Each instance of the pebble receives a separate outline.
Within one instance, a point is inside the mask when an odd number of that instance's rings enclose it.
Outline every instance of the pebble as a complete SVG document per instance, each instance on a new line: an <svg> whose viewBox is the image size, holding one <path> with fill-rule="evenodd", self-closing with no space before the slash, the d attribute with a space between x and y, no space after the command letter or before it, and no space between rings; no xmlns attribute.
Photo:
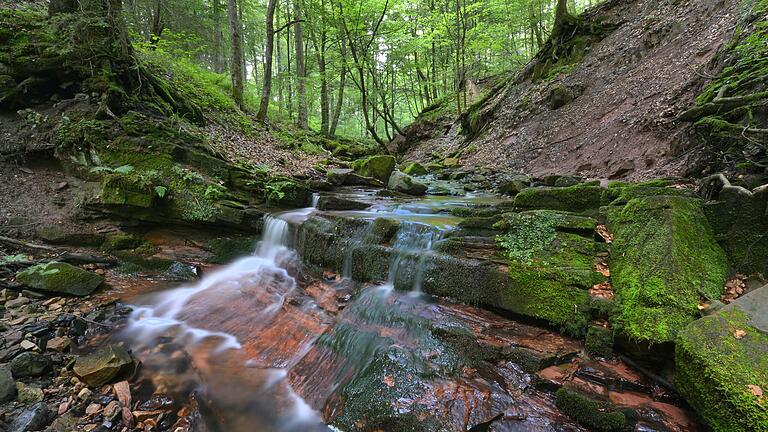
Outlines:
<svg viewBox="0 0 768 432"><path fill-rule="evenodd" d="M29 298L25 297L19 297L17 298L12 300L8 300L6 303L6 308L10 309L20 307L24 305L29 304L31 300Z"/></svg>

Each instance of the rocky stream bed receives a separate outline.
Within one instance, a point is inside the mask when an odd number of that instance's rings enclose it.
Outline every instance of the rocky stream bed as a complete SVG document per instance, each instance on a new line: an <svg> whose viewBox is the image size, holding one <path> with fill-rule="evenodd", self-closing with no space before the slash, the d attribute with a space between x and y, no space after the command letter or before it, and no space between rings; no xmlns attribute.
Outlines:
<svg viewBox="0 0 768 432"><path fill-rule="evenodd" d="M263 209L261 221L238 233L185 225L127 224L93 242L93 235L39 227L37 241L4 242L0 367L0 430L10 431L302 431L319 430L362 431L640 431L757 430L768 423L763 389L768 389L768 338L766 328L766 241L758 233L765 227L766 189L743 190L718 175L697 183L667 180L640 184L589 182L572 176L530 177L451 171L435 175L411 165L385 179L359 165L353 170L331 170L322 188L298 210Z"/></svg>

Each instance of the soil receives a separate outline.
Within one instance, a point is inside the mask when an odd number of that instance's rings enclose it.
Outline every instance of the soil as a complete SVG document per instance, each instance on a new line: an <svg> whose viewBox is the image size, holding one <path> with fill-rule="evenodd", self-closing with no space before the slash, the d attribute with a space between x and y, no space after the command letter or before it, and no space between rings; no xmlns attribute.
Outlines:
<svg viewBox="0 0 768 432"><path fill-rule="evenodd" d="M707 68L722 46L730 40L739 17L737 1L695 0L684 2L661 2L654 0L609 1L594 12L606 22L621 24L616 30L592 47L581 64L569 75L538 83L527 80L501 92L492 103L498 103L498 108L488 125L472 143L478 150L470 152L460 161L466 166L486 166L538 175L576 173L595 178L611 178L646 179L656 177L684 175L697 156L696 148L691 148L688 123L675 122L675 118L689 107L712 72ZM406 154L406 159L427 161L434 150L446 155L470 144L460 135L446 129L445 136L421 143ZM555 85L566 86L576 94L575 100L553 111L548 105L548 96Z"/></svg>

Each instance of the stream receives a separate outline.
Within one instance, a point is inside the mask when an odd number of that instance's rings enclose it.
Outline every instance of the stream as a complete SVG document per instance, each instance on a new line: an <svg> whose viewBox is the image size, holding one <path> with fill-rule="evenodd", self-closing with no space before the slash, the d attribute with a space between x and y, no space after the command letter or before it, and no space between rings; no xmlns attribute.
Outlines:
<svg viewBox="0 0 768 432"><path fill-rule="evenodd" d="M266 215L261 241L254 245L253 254L205 271L199 280L170 287L164 282L123 296L132 309L123 329L110 337L127 345L142 365L135 379L138 392L147 398L161 393L178 402L194 399L200 408L199 422L192 430L231 431L416 430L412 424L397 419L399 415L423 421L423 430L465 430L499 416L491 431L577 431L586 430L556 409L552 392L538 383L543 376L552 383L575 371L568 370L582 345L546 328L509 319L475 307L451 303L421 292L425 259L439 240L452 232L461 219L447 212L451 208L500 203L494 196L432 197L402 201L377 198L375 191L350 189L343 196L371 204L366 210L319 212L315 196L312 207ZM373 283L354 282L352 252L370 233L372 223L364 224L355 232L345 233L349 240L340 272L309 270L296 250L296 227L317 215L373 221L383 217L401 222L392 240L387 279ZM657 404L668 416L649 416L645 430L697 430L683 412L671 405L661 404L647 394L637 404ZM583 365L606 382L640 382L644 379L623 364L595 363ZM410 272L409 287L394 286L399 271ZM540 361L541 373L526 367L529 356ZM682 428L666 428L665 424L690 425ZM616 389L606 384L606 395Z"/></svg>

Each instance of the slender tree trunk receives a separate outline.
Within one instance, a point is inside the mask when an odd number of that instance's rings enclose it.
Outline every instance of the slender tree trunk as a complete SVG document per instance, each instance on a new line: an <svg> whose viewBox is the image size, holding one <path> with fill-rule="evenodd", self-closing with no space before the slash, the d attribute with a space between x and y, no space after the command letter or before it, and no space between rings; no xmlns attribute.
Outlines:
<svg viewBox="0 0 768 432"><path fill-rule="evenodd" d="M266 41L264 59L264 74L261 98L259 109L257 115L257 119L261 121L265 121L267 117L268 108L270 100L272 73L274 38L274 17L276 5L276 0L269 0L266 12Z"/></svg>
<svg viewBox="0 0 768 432"><path fill-rule="evenodd" d="M225 68L225 61L222 48L223 40L223 35L221 23L221 0L213 0L213 22L214 38L213 55L214 71L217 73L223 73Z"/></svg>
<svg viewBox="0 0 768 432"><path fill-rule="evenodd" d="M293 0L295 22L294 37L297 85L298 112L297 125L304 130L308 129L308 115L306 93L305 83L306 73L306 66L304 52L304 44L302 18L302 9L301 0Z"/></svg>
<svg viewBox="0 0 768 432"><path fill-rule="evenodd" d="M154 50L159 42L162 33L164 29L164 25L162 19L162 0L155 0L152 26L150 32L150 41L151 49Z"/></svg>
<svg viewBox="0 0 768 432"><path fill-rule="evenodd" d="M342 109L344 98L344 94L346 83L347 68L346 64L347 50L346 39L343 37L340 38L340 50L342 67L341 70L336 106L330 126L329 133L330 136L335 136L339 121Z"/></svg>
<svg viewBox="0 0 768 432"><path fill-rule="evenodd" d="M236 104L240 109L244 108L243 103L243 94L244 90L243 75L243 62L242 60L243 54L241 34L241 28L238 13L237 0L228 0L228 12L232 49L231 69L232 91L233 98Z"/></svg>

